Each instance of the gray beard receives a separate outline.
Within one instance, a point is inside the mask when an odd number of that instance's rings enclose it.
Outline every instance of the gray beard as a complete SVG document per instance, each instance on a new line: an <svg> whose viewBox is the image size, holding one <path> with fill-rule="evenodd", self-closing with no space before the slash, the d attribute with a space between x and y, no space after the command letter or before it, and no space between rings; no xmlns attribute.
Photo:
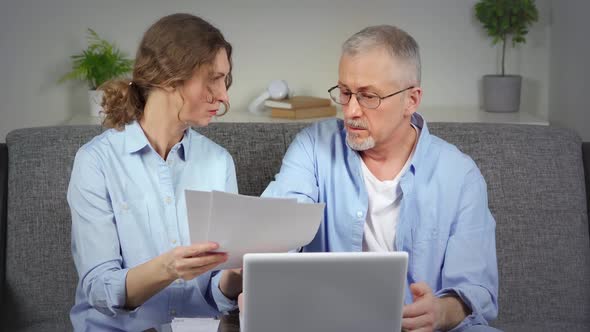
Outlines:
<svg viewBox="0 0 590 332"><path fill-rule="evenodd" d="M375 142L374 137L370 136L360 141L356 139L356 135L352 135L347 132L346 135L346 141L350 148L356 151L365 151L371 149L375 147Z"/></svg>

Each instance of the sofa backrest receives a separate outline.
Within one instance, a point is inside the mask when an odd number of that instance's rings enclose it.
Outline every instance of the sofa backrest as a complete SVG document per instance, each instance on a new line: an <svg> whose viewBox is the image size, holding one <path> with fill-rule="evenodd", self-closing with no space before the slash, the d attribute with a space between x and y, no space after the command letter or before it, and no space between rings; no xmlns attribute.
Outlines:
<svg viewBox="0 0 590 332"><path fill-rule="evenodd" d="M5 285L5 265L6 257L5 253L6 249L6 209L7 188L8 166L8 150L5 143L0 143L0 285ZM0 308L3 301L4 286L0 287Z"/></svg>
<svg viewBox="0 0 590 332"><path fill-rule="evenodd" d="M433 133L456 145L475 160L487 181L490 208L497 222L497 250L500 275L500 314L496 326L503 326L522 321L567 321L589 326L590 298L590 250L581 142L571 131L539 126L433 123L429 126ZM103 130L97 126L72 126L15 130L7 136L9 158L6 283L3 321L13 324L9 330L44 331L71 330L68 313L73 303L77 279L70 251L70 214L65 197L74 156L78 148ZM252 195L259 195L280 167L281 159L294 136L305 124L216 123L199 131L228 149L235 159L240 193Z"/></svg>
<svg viewBox="0 0 590 332"><path fill-rule="evenodd" d="M584 165L585 181L586 192L589 221L589 233L590 231L590 142L584 142L582 146L583 161Z"/></svg>

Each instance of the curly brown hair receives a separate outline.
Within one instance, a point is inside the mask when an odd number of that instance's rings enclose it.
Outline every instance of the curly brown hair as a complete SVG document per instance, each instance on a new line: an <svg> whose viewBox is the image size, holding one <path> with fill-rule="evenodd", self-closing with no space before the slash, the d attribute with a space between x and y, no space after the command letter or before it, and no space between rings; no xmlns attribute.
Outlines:
<svg viewBox="0 0 590 332"><path fill-rule="evenodd" d="M230 70L225 79L226 88L230 87L232 80L231 70L232 66L232 46L225 39L219 30L204 20L196 16L189 14L178 13L163 17L151 26L144 34L136 55L133 73L131 80L110 80L98 88L103 91L102 105L105 116L102 126L122 130L127 123L141 119L146 102L151 90L155 88L174 87L180 86L191 78L195 71L206 65L211 65L220 50L225 50L230 64ZM225 103L226 113L229 108L229 104Z"/></svg>

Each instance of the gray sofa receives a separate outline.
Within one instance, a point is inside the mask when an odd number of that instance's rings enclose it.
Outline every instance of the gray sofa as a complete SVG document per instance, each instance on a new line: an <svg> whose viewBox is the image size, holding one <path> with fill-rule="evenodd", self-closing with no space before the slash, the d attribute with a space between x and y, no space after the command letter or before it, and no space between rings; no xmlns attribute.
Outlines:
<svg viewBox="0 0 590 332"><path fill-rule="evenodd" d="M433 133L456 145L476 161L488 183L490 208L497 221L497 253L500 277L499 316L493 325L506 331L590 331L590 252L586 190L590 176L590 146L584 145L576 135L569 131L551 127L516 125L433 123L429 125ZM2 298L2 331L71 331L68 314L73 302L77 278L70 254L70 215L65 196L74 155L78 148L102 130L99 126L74 126L25 129L13 131L7 137L5 146L0 146L0 215L2 219L0 231ZM236 161L240 193L258 196L278 170L287 145L304 124L217 123L200 131L228 149Z"/></svg>

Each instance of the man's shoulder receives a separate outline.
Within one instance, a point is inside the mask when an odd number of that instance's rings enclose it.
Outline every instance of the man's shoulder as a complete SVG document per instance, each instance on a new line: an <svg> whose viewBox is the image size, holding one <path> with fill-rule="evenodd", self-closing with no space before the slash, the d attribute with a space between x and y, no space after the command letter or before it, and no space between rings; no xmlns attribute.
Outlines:
<svg viewBox="0 0 590 332"><path fill-rule="evenodd" d="M435 135L430 135L430 143L428 147L427 155L435 158L436 169L440 170L447 174L457 174L460 176L478 169L477 165L471 157L462 151L456 146Z"/></svg>

